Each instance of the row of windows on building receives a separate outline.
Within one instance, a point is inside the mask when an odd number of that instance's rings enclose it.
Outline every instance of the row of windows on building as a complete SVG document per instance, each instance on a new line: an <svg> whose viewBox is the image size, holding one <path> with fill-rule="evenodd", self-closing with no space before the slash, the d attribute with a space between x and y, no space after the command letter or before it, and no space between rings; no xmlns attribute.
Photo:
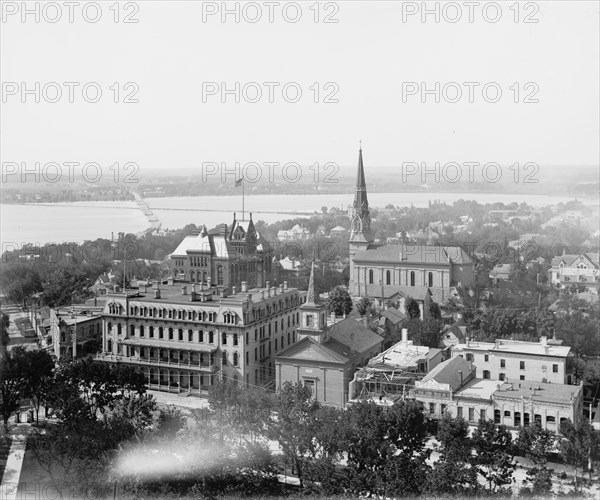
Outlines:
<svg viewBox="0 0 600 500"><path fill-rule="evenodd" d="M88 325L87 330L87 335L90 336L94 335L94 333L99 335L101 332L101 327L100 322ZM75 327L72 328L71 333L77 336L84 337L86 328L85 326L80 326L75 331ZM61 329L60 334L60 342L66 342L66 331Z"/></svg>
<svg viewBox="0 0 600 500"><path fill-rule="evenodd" d="M502 422L502 409L494 409L494 423L499 424L503 423L507 424L507 419L513 418L513 427L529 426L531 422L531 417L530 413L524 412L521 416L521 412L515 411L514 413L509 410L504 410L504 422ZM483 421L488 420L487 409L477 409L473 407L467 407L457 406L457 418L463 418L470 422ZM429 413L434 416L437 411L437 403L429 403ZM556 424L556 417L553 415L546 415L546 424ZM542 425L542 414L534 414L533 419L536 424ZM447 405L442 403L440 406L440 412L443 416L447 409ZM560 421L561 425L568 418L562 417Z"/></svg>
<svg viewBox="0 0 600 500"><path fill-rule="evenodd" d="M526 362L523 360L519 360L519 370L526 370ZM465 360L473 362L474 360L474 355L470 353L466 353ZM552 373L558 373L559 369L559 364L552 364ZM500 368L506 368L506 360L501 358L500 361ZM490 355L486 354L485 353L484 358L484 362L489 362ZM490 378L489 376L485 377L485 373L489 373L490 371L484 370L484 378ZM542 365L542 370L546 369L546 365Z"/></svg>
<svg viewBox="0 0 600 500"><path fill-rule="evenodd" d="M130 308L130 315L135 316L166 319L173 319L187 321L212 322L217 322L218 316L217 312L213 311L204 311L188 310L177 308L161 308L131 305ZM266 305L260 308L252 309L252 316L253 320L272 315L298 305L305 302L306 299L301 299L297 296L292 296ZM239 321L239 316L234 312L226 312L223 316L223 322L230 324L237 324ZM116 303L109 304L109 313L113 315L121 315L124 309L120 304ZM245 317L246 323L249 318Z"/></svg>
<svg viewBox="0 0 600 500"><path fill-rule="evenodd" d="M391 270L385 270L385 285L392 285L393 283ZM375 284L375 272L373 269L369 269L368 274L368 284ZM433 272L427 272L427 286L432 287L434 286L434 277ZM416 274L414 270L409 273L409 278L410 286L416 286Z"/></svg>
<svg viewBox="0 0 600 500"><path fill-rule="evenodd" d="M160 340L176 340L181 341L194 342L194 332L191 328L186 331L180 327L175 335L175 329L171 327L168 328L149 326L147 331L149 339L157 338ZM278 328L279 324L276 320L273 324L264 325L254 329L254 343L265 338L270 338L273 333L278 333ZM202 330L198 330L197 342L215 344L215 335L213 331L206 332ZM146 327L143 325L129 325L129 333L130 337L146 338ZM239 343L239 335L235 333L221 332L221 345L227 345L229 337L231 337L232 345L237 346ZM121 335L123 329L120 323L117 326L117 335ZM107 326L109 335L112 331L113 325L109 322ZM284 329L284 320L281 318L281 333ZM246 343L248 346L250 339L249 333L246 337ZM292 327L296 324L295 317L292 316ZM289 345L290 332L288 332L288 343ZM290 326L290 322L288 317L288 326Z"/></svg>

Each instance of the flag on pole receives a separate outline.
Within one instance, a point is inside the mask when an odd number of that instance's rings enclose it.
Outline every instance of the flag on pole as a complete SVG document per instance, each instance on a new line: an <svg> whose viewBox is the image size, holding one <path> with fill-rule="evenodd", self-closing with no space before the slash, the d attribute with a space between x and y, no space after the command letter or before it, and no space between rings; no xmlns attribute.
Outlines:
<svg viewBox="0 0 600 500"><path fill-rule="evenodd" d="M235 181L235 187L238 187L242 185L243 181L243 177L241 177L241 178Z"/></svg>

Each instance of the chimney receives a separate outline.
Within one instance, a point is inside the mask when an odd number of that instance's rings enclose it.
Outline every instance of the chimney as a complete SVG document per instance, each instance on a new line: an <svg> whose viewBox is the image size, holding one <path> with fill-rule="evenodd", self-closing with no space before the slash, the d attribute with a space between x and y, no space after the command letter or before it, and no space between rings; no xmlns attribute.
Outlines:
<svg viewBox="0 0 600 500"><path fill-rule="evenodd" d="M210 289L212 285L211 280L211 276L208 276L207 279L207 285L208 289Z"/></svg>
<svg viewBox="0 0 600 500"><path fill-rule="evenodd" d="M266 281L265 283L265 287L266 289L270 289L270 281Z"/></svg>
<svg viewBox="0 0 600 500"><path fill-rule="evenodd" d="M117 293L121 292L121 290L120 286L116 285L114 289Z"/></svg>
<svg viewBox="0 0 600 500"><path fill-rule="evenodd" d="M402 342L405 347L408 343L408 332L407 328L402 328Z"/></svg>
<svg viewBox="0 0 600 500"><path fill-rule="evenodd" d="M249 304L252 304L252 294L247 294L247 299Z"/></svg>
<svg viewBox="0 0 600 500"><path fill-rule="evenodd" d="M158 288L157 287L154 291L154 296L156 299L160 299L161 297L161 290Z"/></svg>
<svg viewBox="0 0 600 500"><path fill-rule="evenodd" d="M458 372L460 379L460 386L464 385L463 384L463 374L462 370L458 370Z"/></svg>
<svg viewBox="0 0 600 500"><path fill-rule="evenodd" d="M181 290L182 295L187 295L187 286L183 286Z"/></svg>
<svg viewBox="0 0 600 500"><path fill-rule="evenodd" d="M195 301L196 299L196 283L192 284L191 290L190 301Z"/></svg>
<svg viewBox="0 0 600 500"><path fill-rule="evenodd" d="M237 293L237 288L234 284L234 286L232 286L232 295L236 295Z"/></svg>
<svg viewBox="0 0 600 500"><path fill-rule="evenodd" d="M227 296L227 290L225 286L221 286L219 290L219 294L221 298L226 298Z"/></svg>
<svg viewBox="0 0 600 500"><path fill-rule="evenodd" d="M264 300L265 298L265 290L261 290L261 300Z"/></svg>
<svg viewBox="0 0 600 500"><path fill-rule="evenodd" d="M167 283L169 286L173 286L174 284L174 280L173 276L170 276L169 278L168 276Z"/></svg>
<svg viewBox="0 0 600 500"><path fill-rule="evenodd" d="M241 284L241 292L247 292L247 283L246 281L242 281Z"/></svg>
<svg viewBox="0 0 600 500"><path fill-rule="evenodd" d="M271 289L272 293L272 296L276 296L277 294L277 287L273 286Z"/></svg>
<svg viewBox="0 0 600 500"><path fill-rule="evenodd" d="M285 285L281 284L279 286L279 292L282 293L284 292L284 286Z"/></svg>
<svg viewBox="0 0 600 500"><path fill-rule="evenodd" d="M284 281L283 286L286 291L288 288L288 282L286 281Z"/></svg>
<svg viewBox="0 0 600 500"><path fill-rule="evenodd" d="M541 344L543 347L547 347L547 336L541 336L540 339Z"/></svg>

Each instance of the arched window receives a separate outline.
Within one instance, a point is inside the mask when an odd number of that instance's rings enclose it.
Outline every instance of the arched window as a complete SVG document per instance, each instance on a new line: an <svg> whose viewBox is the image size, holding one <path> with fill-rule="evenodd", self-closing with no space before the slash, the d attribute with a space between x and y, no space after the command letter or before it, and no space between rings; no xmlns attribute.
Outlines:
<svg viewBox="0 0 600 500"><path fill-rule="evenodd" d="M120 335L122 334L122 326L119 322L117 325L117 334Z"/></svg>
<svg viewBox="0 0 600 500"><path fill-rule="evenodd" d="M130 325L130 334L132 337L135 336L135 327L134 325Z"/></svg>
<svg viewBox="0 0 600 500"><path fill-rule="evenodd" d="M194 282L195 280L195 271L191 271L190 274L190 281Z"/></svg>
<svg viewBox="0 0 600 500"><path fill-rule="evenodd" d="M225 350L222 354L222 364L225 365L227 364L227 353Z"/></svg>
<svg viewBox="0 0 600 500"><path fill-rule="evenodd" d="M238 345L238 334L234 334L233 337L233 345Z"/></svg>
<svg viewBox="0 0 600 500"><path fill-rule="evenodd" d="M374 282L374 273L372 269L370 269L368 275L369 273L369 284L373 284Z"/></svg>
<svg viewBox="0 0 600 500"><path fill-rule="evenodd" d="M411 271L410 276L410 286L415 286L415 272L413 271Z"/></svg>
<svg viewBox="0 0 600 500"><path fill-rule="evenodd" d="M233 364L234 366L238 366L239 361L239 357L237 352L233 354Z"/></svg>
<svg viewBox="0 0 600 500"><path fill-rule="evenodd" d="M163 339L164 333L163 327L159 327L159 339Z"/></svg>
<svg viewBox="0 0 600 500"><path fill-rule="evenodd" d="M433 274L434 273L430 272L428 274L428 285L429 287L433 287Z"/></svg>
<svg viewBox="0 0 600 500"><path fill-rule="evenodd" d="M112 354L113 350L113 341L110 339L108 339L107 344L107 351Z"/></svg>
<svg viewBox="0 0 600 500"><path fill-rule="evenodd" d="M386 283L387 285L391 285L391 272L392 271L388 270L386 272Z"/></svg>
<svg viewBox="0 0 600 500"><path fill-rule="evenodd" d="M488 370L484 370L483 373L483 378L486 379L490 379L490 371Z"/></svg>
<svg viewBox="0 0 600 500"><path fill-rule="evenodd" d="M109 322L107 326L108 332L111 333L112 329L112 323Z"/></svg>
<svg viewBox="0 0 600 500"><path fill-rule="evenodd" d="M155 327L151 326L149 328L149 337L152 338L154 337L154 328Z"/></svg>
<svg viewBox="0 0 600 500"><path fill-rule="evenodd" d="M142 324L140 327L140 337L144 337L145 333L144 331L144 327Z"/></svg>
<svg viewBox="0 0 600 500"><path fill-rule="evenodd" d="M218 265L217 268L217 285L223 285L223 267L222 265Z"/></svg>

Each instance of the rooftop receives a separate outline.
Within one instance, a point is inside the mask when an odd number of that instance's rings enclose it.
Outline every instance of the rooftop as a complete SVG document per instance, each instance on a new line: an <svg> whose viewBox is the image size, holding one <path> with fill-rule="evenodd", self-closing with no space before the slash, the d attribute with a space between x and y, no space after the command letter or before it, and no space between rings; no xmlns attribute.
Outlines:
<svg viewBox="0 0 600 500"><path fill-rule="evenodd" d="M424 362L439 353L440 349L431 348L424 346L413 345L412 341L404 342L400 341L382 353L376 356L369 361L368 366L372 368L392 370L396 369L408 371L417 369L420 362Z"/></svg>
<svg viewBox="0 0 600 500"><path fill-rule="evenodd" d="M509 384L493 380L475 378L470 380L456 391L453 396L456 398L465 398L489 400L496 391L500 388L505 388L509 387Z"/></svg>
<svg viewBox="0 0 600 500"><path fill-rule="evenodd" d="M453 246L431 245L405 244L401 245L385 245L372 250L357 252L354 257L354 262L365 261L370 262L407 263L456 264L467 264L472 262L468 254L460 247Z"/></svg>
<svg viewBox="0 0 600 500"><path fill-rule="evenodd" d="M422 380L420 384L424 384L432 380L440 384L448 384L451 390L455 390L459 388L463 385L463 380L466 380L473 370L472 365L461 357L460 356L456 356L439 364L430 371Z"/></svg>
<svg viewBox="0 0 600 500"><path fill-rule="evenodd" d="M545 383L530 381L515 381L503 384L501 388L495 391L494 397L507 398L525 398L540 401L569 404L582 390L582 386L559 384Z"/></svg>
<svg viewBox="0 0 600 500"><path fill-rule="evenodd" d="M569 353L571 347L548 344L544 345L543 341L538 343L532 342L499 339L494 342L475 342L471 341L467 343L458 343L452 350L456 352L461 351L472 350L489 351L497 353L502 353L502 352L519 354L540 355L562 357L566 357Z"/></svg>
<svg viewBox="0 0 600 500"><path fill-rule="evenodd" d="M138 290L127 290L123 292L109 292L106 297L114 299L127 297L134 301L152 303L165 303L183 305L196 305L211 306L228 305L234 307L247 303L250 296L253 303L268 302L275 302L284 297L289 297L296 294L303 294L307 292L291 287L285 288L285 285L269 288L251 288L244 292L237 289L235 294L229 293L224 297L220 297L220 288L216 286L207 287L197 283L177 281L172 284L160 284L160 298L155 297L156 286ZM203 294L209 296L210 300L203 302L200 298ZM192 292L195 284L196 300L192 301ZM185 286L185 294L182 292Z"/></svg>

